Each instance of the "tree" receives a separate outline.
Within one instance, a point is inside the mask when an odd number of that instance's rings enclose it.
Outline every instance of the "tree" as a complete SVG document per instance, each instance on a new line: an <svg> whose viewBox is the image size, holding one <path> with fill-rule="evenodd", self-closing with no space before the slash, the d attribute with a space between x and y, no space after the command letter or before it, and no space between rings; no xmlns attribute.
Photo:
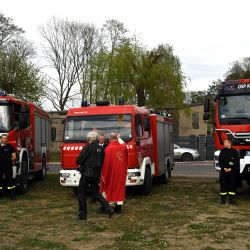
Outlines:
<svg viewBox="0 0 250 250"><path fill-rule="evenodd" d="M166 107L166 105L175 107L178 109L182 107L183 105L184 96L183 87L185 83L185 78L181 68L181 63L179 59L173 52L173 48L167 44L162 44L164 45L159 45L156 49L151 52L149 58L151 63L146 68L149 72L149 77L144 80L148 80L148 83L146 85L147 99L146 104L155 107L162 109Z"/></svg>
<svg viewBox="0 0 250 250"><path fill-rule="evenodd" d="M246 79L250 78L250 57L246 57L244 58L236 61L232 63L230 68L228 70L225 75L225 80L231 80Z"/></svg>
<svg viewBox="0 0 250 250"><path fill-rule="evenodd" d="M222 81L219 79L215 81L214 81L210 84L206 90L200 91L192 91L190 92L191 98L191 103L203 103L206 96L215 96L217 93L218 89L221 84Z"/></svg>
<svg viewBox="0 0 250 250"><path fill-rule="evenodd" d="M0 47L4 46L7 43L14 38L18 37L21 34L25 32L20 28L18 27L14 24L12 19L10 18L5 17L1 12L0 14Z"/></svg>
<svg viewBox="0 0 250 250"><path fill-rule="evenodd" d="M104 96L109 97L114 104L119 97L123 97L130 103L136 103L140 106L149 106L164 109L168 105L175 105L179 107L182 105L183 100L183 96L182 86L184 79L181 69L179 59L173 55L173 51L171 47L167 45L163 45L150 52L146 51L144 47L135 40L131 39L128 39L114 49L112 57L113 65L112 70L110 75L108 65L101 76L103 78L102 82L108 82L107 88L109 93ZM105 58L109 60L110 53L107 52L101 59ZM99 87L97 84L97 90Z"/></svg>
<svg viewBox="0 0 250 250"><path fill-rule="evenodd" d="M209 85L207 90L206 91L206 95L210 95L215 96L217 94L218 90L218 89L220 86L222 82L220 79L218 79L214 81Z"/></svg>
<svg viewBox="0 0 250 250"><path fill-rule="evenodd" d="M31 61L35 54L32 44L26 40L22 38L18 38L9 45L5 47L5 50L0 50L0 89L12 94L20 98L35 102L39 104L43 93L44 81L40 73L40 69L31 62Z"/></svg>
<svg viewBox="0 0 250 250"><path fill-rule="evenodd" d="M139 43L136 37L126 37L127 31L123 24L116 20L109 20L104 24L101 32L91 25L77 22L71 22L67 20L58 20L54 18L40 31L47 44L44 51L52 69L54 69L53 78L50 76L50 84L47 88L47 97L52 103L55 109L61 110L67 107L67 103L74 98L79 97L77 91L79 91L81 98L91 103L95 101L107 99L113 103L117 103L118 98L125 98L129 103L133 104L137 103L140 106L152 106L163 109L168 105L180 107L182 105L184 95L182 89L185 79L181 69L181 64L179 59L173 52L173 48L168 45L162 45L151 51L147 51L143 45Z"/></svg>
<svg viewBox="0 0 250 250"><path fill-rule="evenodd" d="M82 98L86 98L88 91L92 91L92 87L87 84L88 78L91 73L89 66L95 50L96 43L98 39L98 33L96 29L93 25L85 24L78 22L71 22L65 19L59 19L53 18L48 24L41 29L41 33L47 44L44 48L45 56L49 63L55 77L50 77L48 86L47 87L47 97L52 103L55 109L62 110L67 106L67 103L80 95L79 87L80 87Z"/></svg>
<svg viewBox="0 0 250 250"><path fill-rule="evenodd" d="M18 97L23 99L27 99L38 103L41 99L43 92L43 88L44 84L43 79L40 73L40 70L32 61L35 55L35 51L33 47L33 44L26 40L23 36L24 31L20 28L16 26L13 22L11 18L7 18L2 14L0 12L0 89L4 90L8 93L14 94Z"/></svg>

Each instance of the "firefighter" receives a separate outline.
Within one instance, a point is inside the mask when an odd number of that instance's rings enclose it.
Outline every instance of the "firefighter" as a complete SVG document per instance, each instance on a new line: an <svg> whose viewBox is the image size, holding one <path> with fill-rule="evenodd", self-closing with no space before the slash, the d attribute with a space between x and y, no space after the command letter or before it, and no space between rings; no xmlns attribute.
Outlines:
<svg viewBox="0 0 250 250"><path fill-rule="evenodd" d="M98 135L98 141L100 147L101 145L104 149L108 146L105 141L105 134L102 133Z"/></svg>
<svg viewBox="0 0 250 250"><path fill-rule="evenodd" d="M78 220L87 220L87 208L86 197L87 189L90 188L92 195L92 197L99 201L103 207L110 217L113 215L113 210L109 204L99 191L99 183L101 171L102 164L104 159L105 152L103 147L98 145L97 138L97 134L94 132L90 132L87 134L88 146L84 147L76 161L77 165L80 165L81 176L79 186L78 195L79 211Z"/></svg>
<svg viewBox="0 0 250 250"><path fill-rule="evenodd" d="M12 145L8 143L7 144L8 138L7 134L2 134L0 138L1 139L0 146L0 191L3 190L3 186L4 182L3 175L5 176L5 180L7 188L10 194L11 199L14 200L16 199L14 191L15 187L13 177L13 170L12 166L14 166L16 162L16 154L14 149Z"/></svg>
<svg viewBox="0 0 250 250"><path fill-rule="evenodd" d="M236 175L240 165L240 160L239 156L238 151L233 148L232 147L232 141L229 139L225 139L224 142L224 147L221 151L219 157L219 165L221 169L220 180L220 186L221 190L220 192L221 200L220 204L225 204L227 195L229 196L229 203L231 204L235 204L236 181Z"/></svg>

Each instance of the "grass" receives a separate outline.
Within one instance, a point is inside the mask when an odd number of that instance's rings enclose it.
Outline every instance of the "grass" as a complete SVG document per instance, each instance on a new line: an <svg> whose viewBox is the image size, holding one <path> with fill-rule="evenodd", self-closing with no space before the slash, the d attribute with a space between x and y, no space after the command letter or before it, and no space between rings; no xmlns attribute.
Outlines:
<svg viewBox="0 0 250 250"><path fill-rule="evenodd" d="M48 175L45 182L33 182L27 194L18 196L18 201L12 202L7 195L0 198L0 249L49 249L53 250L80 249L199 249L207 250L220 249L250 249L250 189L244 189L237 197L238 206L219 206L218 201L218 193L219 185L215 178L195 178L173 177L169 185L155 185L151 194L146 197L135 195L130 189L121 215L114 215L110 220L104 215L96 214L95 210L99 205L95 203L89 203L89 217L87 221L77 221L77 202L71 189L59 186L57 175Z"/></svg>
<svg viewBox="0 0 250 250"><path fill-rule="evenodd" d="M50 159L49 161L52 162L60 162L60 152L51 152Z"/></svg>

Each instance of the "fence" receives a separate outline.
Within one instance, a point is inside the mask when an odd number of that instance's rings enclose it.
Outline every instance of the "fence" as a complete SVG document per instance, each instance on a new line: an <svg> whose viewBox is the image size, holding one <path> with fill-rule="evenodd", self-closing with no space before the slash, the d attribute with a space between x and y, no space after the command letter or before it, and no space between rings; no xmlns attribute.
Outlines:
<svg viewBox="0 0 250 250"><path fill-rule="evenodd" d="M180 136L174 138L175 144L179 145L180 147L184 147L189 148L198 149L200 153L200 160L213 160L215 148L214 145L214 140L213 136Z"/></svg>

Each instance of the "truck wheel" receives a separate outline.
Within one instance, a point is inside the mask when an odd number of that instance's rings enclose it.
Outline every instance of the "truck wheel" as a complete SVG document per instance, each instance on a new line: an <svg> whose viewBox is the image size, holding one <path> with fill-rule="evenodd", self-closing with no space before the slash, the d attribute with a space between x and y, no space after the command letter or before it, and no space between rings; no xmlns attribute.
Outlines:
<svg viewBox="0 0 250 250"><path fill-rule="evenodd" d="M171 178L172 177L172 173L170 164L168 162L167 168L168 174L168 178Z"/></svg>
<svg viewBox="0 0 250 250"><path fill-rule="evenodd" d="M24 160L23 162L22 160L21 167L21 174L20 176L19 191L22 195L23 194L27 192L28 175L28 164L26 160Z"/></svg>
<svg viewBox="0 0 250 250"><path fill-rule="evenodd" d="M170 176L171 178L171 169L169 163L168 163L166 167L166 171L163 175L159 176L159 182L162 184L167 184L169 181Z"/></svg>
<svg viewBox="0 0 250 250"><path fill-rule="evenodd" d="M181 160L184 162L188 162L193 160L193 156L189 153L185 153L181 156Z"/></svg>
<svg viewBox="0 0 250 250"><path fill-rule="evenodd" d="M42 159L42 163L41 161L42 166L41 170L37 171L36 175L36 179L42 181L45 179L47 172L46 159L43 155Z"/></svg>
<svg viewBox="0 0 250 250"><path fill-rule="evenodd" d="M143 195L147 195L151 192L152 186L152 180L151 171L150 167L146 167L144 181L143 185L142 185L138 187L139 189L139 193Z"/></svg>

